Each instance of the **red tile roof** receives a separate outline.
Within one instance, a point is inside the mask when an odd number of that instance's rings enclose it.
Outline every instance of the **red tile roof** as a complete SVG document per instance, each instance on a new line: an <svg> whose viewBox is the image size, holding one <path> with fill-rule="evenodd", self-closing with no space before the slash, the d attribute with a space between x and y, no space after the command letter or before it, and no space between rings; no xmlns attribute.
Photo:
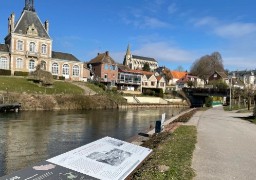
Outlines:
<svg viewBox="0 0 256 180"><path fill-rule="evenodd" d="M184 77L187 75L187 72L171 71L170 71L172 78L179 79L183 78Z"/></svg>

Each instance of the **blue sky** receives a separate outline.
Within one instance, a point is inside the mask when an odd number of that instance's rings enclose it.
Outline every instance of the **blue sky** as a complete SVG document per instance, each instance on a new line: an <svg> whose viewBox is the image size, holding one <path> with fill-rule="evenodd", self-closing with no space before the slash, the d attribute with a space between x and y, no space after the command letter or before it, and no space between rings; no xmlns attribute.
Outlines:
<svg viewBox="0 0 256 180"><path fill-rule="evenodd" d="M152 57L158 60L160 66L165 66L173 70L181 65L185 70L189 70L194 61L204 55L217 51L221 53L225 69L233 70L256 69L256 10L255 12L256 2L252 0L135 0L95 0L91 1L85 0L35 0L35 8L42 22L49 19L50 25L50 35L53 40L53 50L72 53L82 61L88 61L96 56L97 52L102 52L109 51L116 62L122 63L126 50L128 44L130 44L132 54L141 56ZM24 6L25 0L1 0L0 13L0 43L4 43L4 38L7 34L7 19L13 11L16 15L16 20L18 20Z"/></svg>

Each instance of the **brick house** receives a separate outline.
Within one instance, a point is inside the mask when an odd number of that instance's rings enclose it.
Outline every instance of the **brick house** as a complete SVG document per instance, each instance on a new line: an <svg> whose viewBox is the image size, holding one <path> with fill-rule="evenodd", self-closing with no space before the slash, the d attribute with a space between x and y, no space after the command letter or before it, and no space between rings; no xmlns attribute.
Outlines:
<svg viewBox="0 0 256 180"><path fill-rule="evenodd" d="M106 53L98 53L96 57L92 59L87 63L90 67L92 70L94 74L94 79L109 86L115 86L118 78L118 68L117 64L110 56L108 51L104 52Z"/></svg>

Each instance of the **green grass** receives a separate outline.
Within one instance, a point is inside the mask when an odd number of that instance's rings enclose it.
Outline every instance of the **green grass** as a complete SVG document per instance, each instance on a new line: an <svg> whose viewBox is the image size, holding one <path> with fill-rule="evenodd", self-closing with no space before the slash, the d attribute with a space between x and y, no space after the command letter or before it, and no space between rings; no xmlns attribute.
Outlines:
<svg viewBox="0 0 256 180"><path fill-rule="evenodd" d="M91 89L95 92L99 94L104 94L105 92L102 88L92 83L85 83L86 86Z"/></svg>
<svg viewBox="0 0 256 180"><path fill-rule="evenodd" d="M53 86L48 88L42 87L40 87L36 84L30 81L23 77L12 77L0 76L0 91L7 92L12 92L23 93L25 92L29 94L83 94L84 92L85 91L81 88L68 82L62 81L55 81Z"/></svg>
<svg viewBox="0 0 256 180"><path fill-rule="evenodd" d="M133 179L139 179L152 180L150 179L159 180L166 180L170 179L181 180L191 180L195 175L195 171L191 168L193 151L194 151L196 142L196 134L197 134L195 126L181 126L171 135L164 135L163 139L166 141L161 142L159 146L155 147L152 155L134 175ZM163 165L170 168L164 172L160 172L159 167L161 165ZM160 138L162 137L157 137ZM155 142L150 142L153 143Z"/></svg>

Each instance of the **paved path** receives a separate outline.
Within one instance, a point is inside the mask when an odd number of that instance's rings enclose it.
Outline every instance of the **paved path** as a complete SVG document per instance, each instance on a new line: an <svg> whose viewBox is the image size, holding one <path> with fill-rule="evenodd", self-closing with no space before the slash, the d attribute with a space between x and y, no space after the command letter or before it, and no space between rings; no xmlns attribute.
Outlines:
<svg viewBox="0 0 256 180"><path fill-rule="evenodd" d="M190 123L196 125L198 130L198 142L195 149L192 164L192 166L195 170L197 175L195 179L198 180L229 180L233 179L244 180L256 180L256 125L250 123L239 119L238 117L245 117L252 114L246 113L224 112L221 106L204 112L197 112Z"/></svg>

